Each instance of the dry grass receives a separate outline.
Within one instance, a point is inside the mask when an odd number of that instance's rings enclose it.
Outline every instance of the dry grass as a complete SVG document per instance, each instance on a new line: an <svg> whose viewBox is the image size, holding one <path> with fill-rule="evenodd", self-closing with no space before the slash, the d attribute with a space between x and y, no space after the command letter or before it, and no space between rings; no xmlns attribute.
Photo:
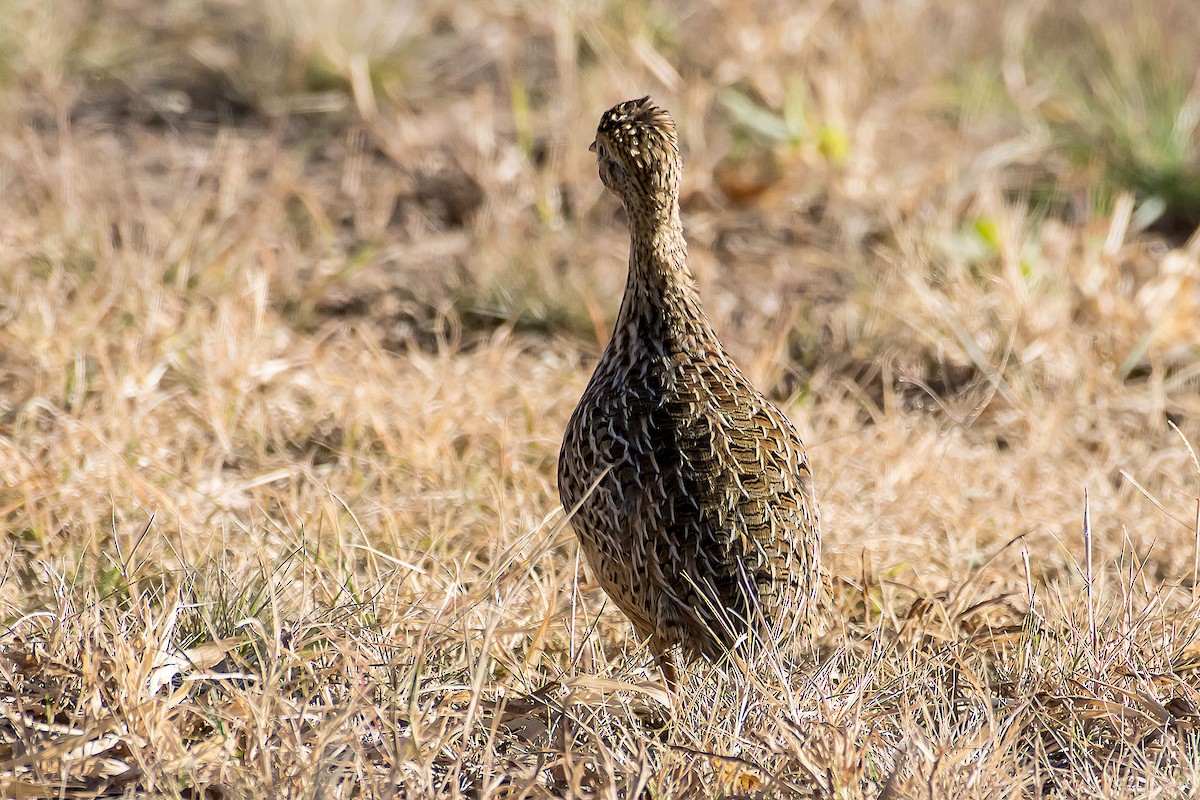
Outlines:
<svg viewBox="0 0 1200 800"><path fill-rule="evenodd" d="M1200 476L1200 218L1194 188L1200 184L1200 14L1192 2L1046 4L816 2L781 11L775 3L335 2L317 0L0 3L0 423L0 795L7 796L929 797L1186 797L1200 785L1200 629L1196 578ZM789 671L765 653L753 663L692 670L688 690L668 712L645 650L585 574L552 485L559 437L611 322L624 278L625 231L615 202L602 194L587 147L598 114L615 101L649 92L677 115L686 149L685 226L711 314L744 366L791 412L810 445L824 510L833 613L812 661Z"/></svg>

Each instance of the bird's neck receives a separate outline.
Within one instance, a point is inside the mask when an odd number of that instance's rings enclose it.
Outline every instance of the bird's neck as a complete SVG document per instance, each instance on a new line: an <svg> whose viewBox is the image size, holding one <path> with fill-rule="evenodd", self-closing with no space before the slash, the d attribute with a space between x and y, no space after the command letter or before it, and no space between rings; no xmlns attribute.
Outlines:
<svg viewBox="0 0 1200 800"><path fill-rule="evenodd" d="M703 312L695 280L688 264L687 253L677 202L673 202L648 214L645 209L628 209L631 242L627 283L614 334L614 340L630 337L664 343L682 338L691 341L715 340L715 336Z"/></svg>

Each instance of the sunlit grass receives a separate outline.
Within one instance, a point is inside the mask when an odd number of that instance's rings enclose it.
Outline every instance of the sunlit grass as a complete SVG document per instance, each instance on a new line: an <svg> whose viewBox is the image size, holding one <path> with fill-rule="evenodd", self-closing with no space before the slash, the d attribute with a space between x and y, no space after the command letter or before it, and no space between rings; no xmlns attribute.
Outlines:
<svg viewBox="0 0 1200 800"><path fill-rule="evenodd" d="M1089 0L1086 19L1063 9L991 9L945 1L803 7L325 2L53 4L0 0L0 250L0 796L330 796L1175 797L1200 778L1194 722L1200 711L1196 601L1200 346L1200 242L1185 223L1151 224L1182 208L1195 158L1190 5L1160 0L1139 11ZM822 504L831 610L808 656L790 665L772 653L688 670L685 691L668 705L645 646L590 579L558 506L554 477L560 435L617 311L628 245L619 206L601 190L587 146L605 107L649 92L677 117L685 150L684 229L709 313L741 364L794 417L810 450ZM1152 183L1176 170L1181 191Z"/></svg>

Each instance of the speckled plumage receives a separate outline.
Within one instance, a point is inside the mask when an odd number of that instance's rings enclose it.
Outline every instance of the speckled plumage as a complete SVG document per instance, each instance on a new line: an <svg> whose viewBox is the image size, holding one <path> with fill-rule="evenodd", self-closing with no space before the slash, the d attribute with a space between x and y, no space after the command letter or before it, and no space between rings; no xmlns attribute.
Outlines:
<svg viewBox="0 0 1200 800"><path fill-rule="evenodd" d="M602 183L624 202L632 240L627 282L614 333L565 431L557 473L560 495L591 568L604 590L648 640L670 686L676 682L670 653L677 645L687 657L717 657L752 633L787 647L806 629L819 591L819 519L808 461L801 440L789 419L750 384L727 354L703 312L686 254L678 203L681 163L674 124L668 114L644 98L619 104L602 116L593 147Z"/></svg>

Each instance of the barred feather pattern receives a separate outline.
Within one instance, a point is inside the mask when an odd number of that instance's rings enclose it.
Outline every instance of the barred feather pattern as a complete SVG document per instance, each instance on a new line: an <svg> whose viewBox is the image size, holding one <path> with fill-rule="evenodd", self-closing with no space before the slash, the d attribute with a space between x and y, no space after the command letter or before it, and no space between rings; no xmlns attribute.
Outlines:
<svg viewBox="0 0 1200 800"><path fill-rule="evenodd" d="M677 203L681 163L674 122L644 98L619 104L602 116L594 145L601 181L623 201L629 222L631 245L627 283L613 334L566 429L557 470L560 496L590 567L604 590L651 646L671 684L674 672L668 655L678 647L686 657L716 658L752 635L765 636L776 646L787 647L806 632L820 591L820 524L810 468L803 444L789 418L752 386L727 354L705 315L688 262Z"/></svg>

